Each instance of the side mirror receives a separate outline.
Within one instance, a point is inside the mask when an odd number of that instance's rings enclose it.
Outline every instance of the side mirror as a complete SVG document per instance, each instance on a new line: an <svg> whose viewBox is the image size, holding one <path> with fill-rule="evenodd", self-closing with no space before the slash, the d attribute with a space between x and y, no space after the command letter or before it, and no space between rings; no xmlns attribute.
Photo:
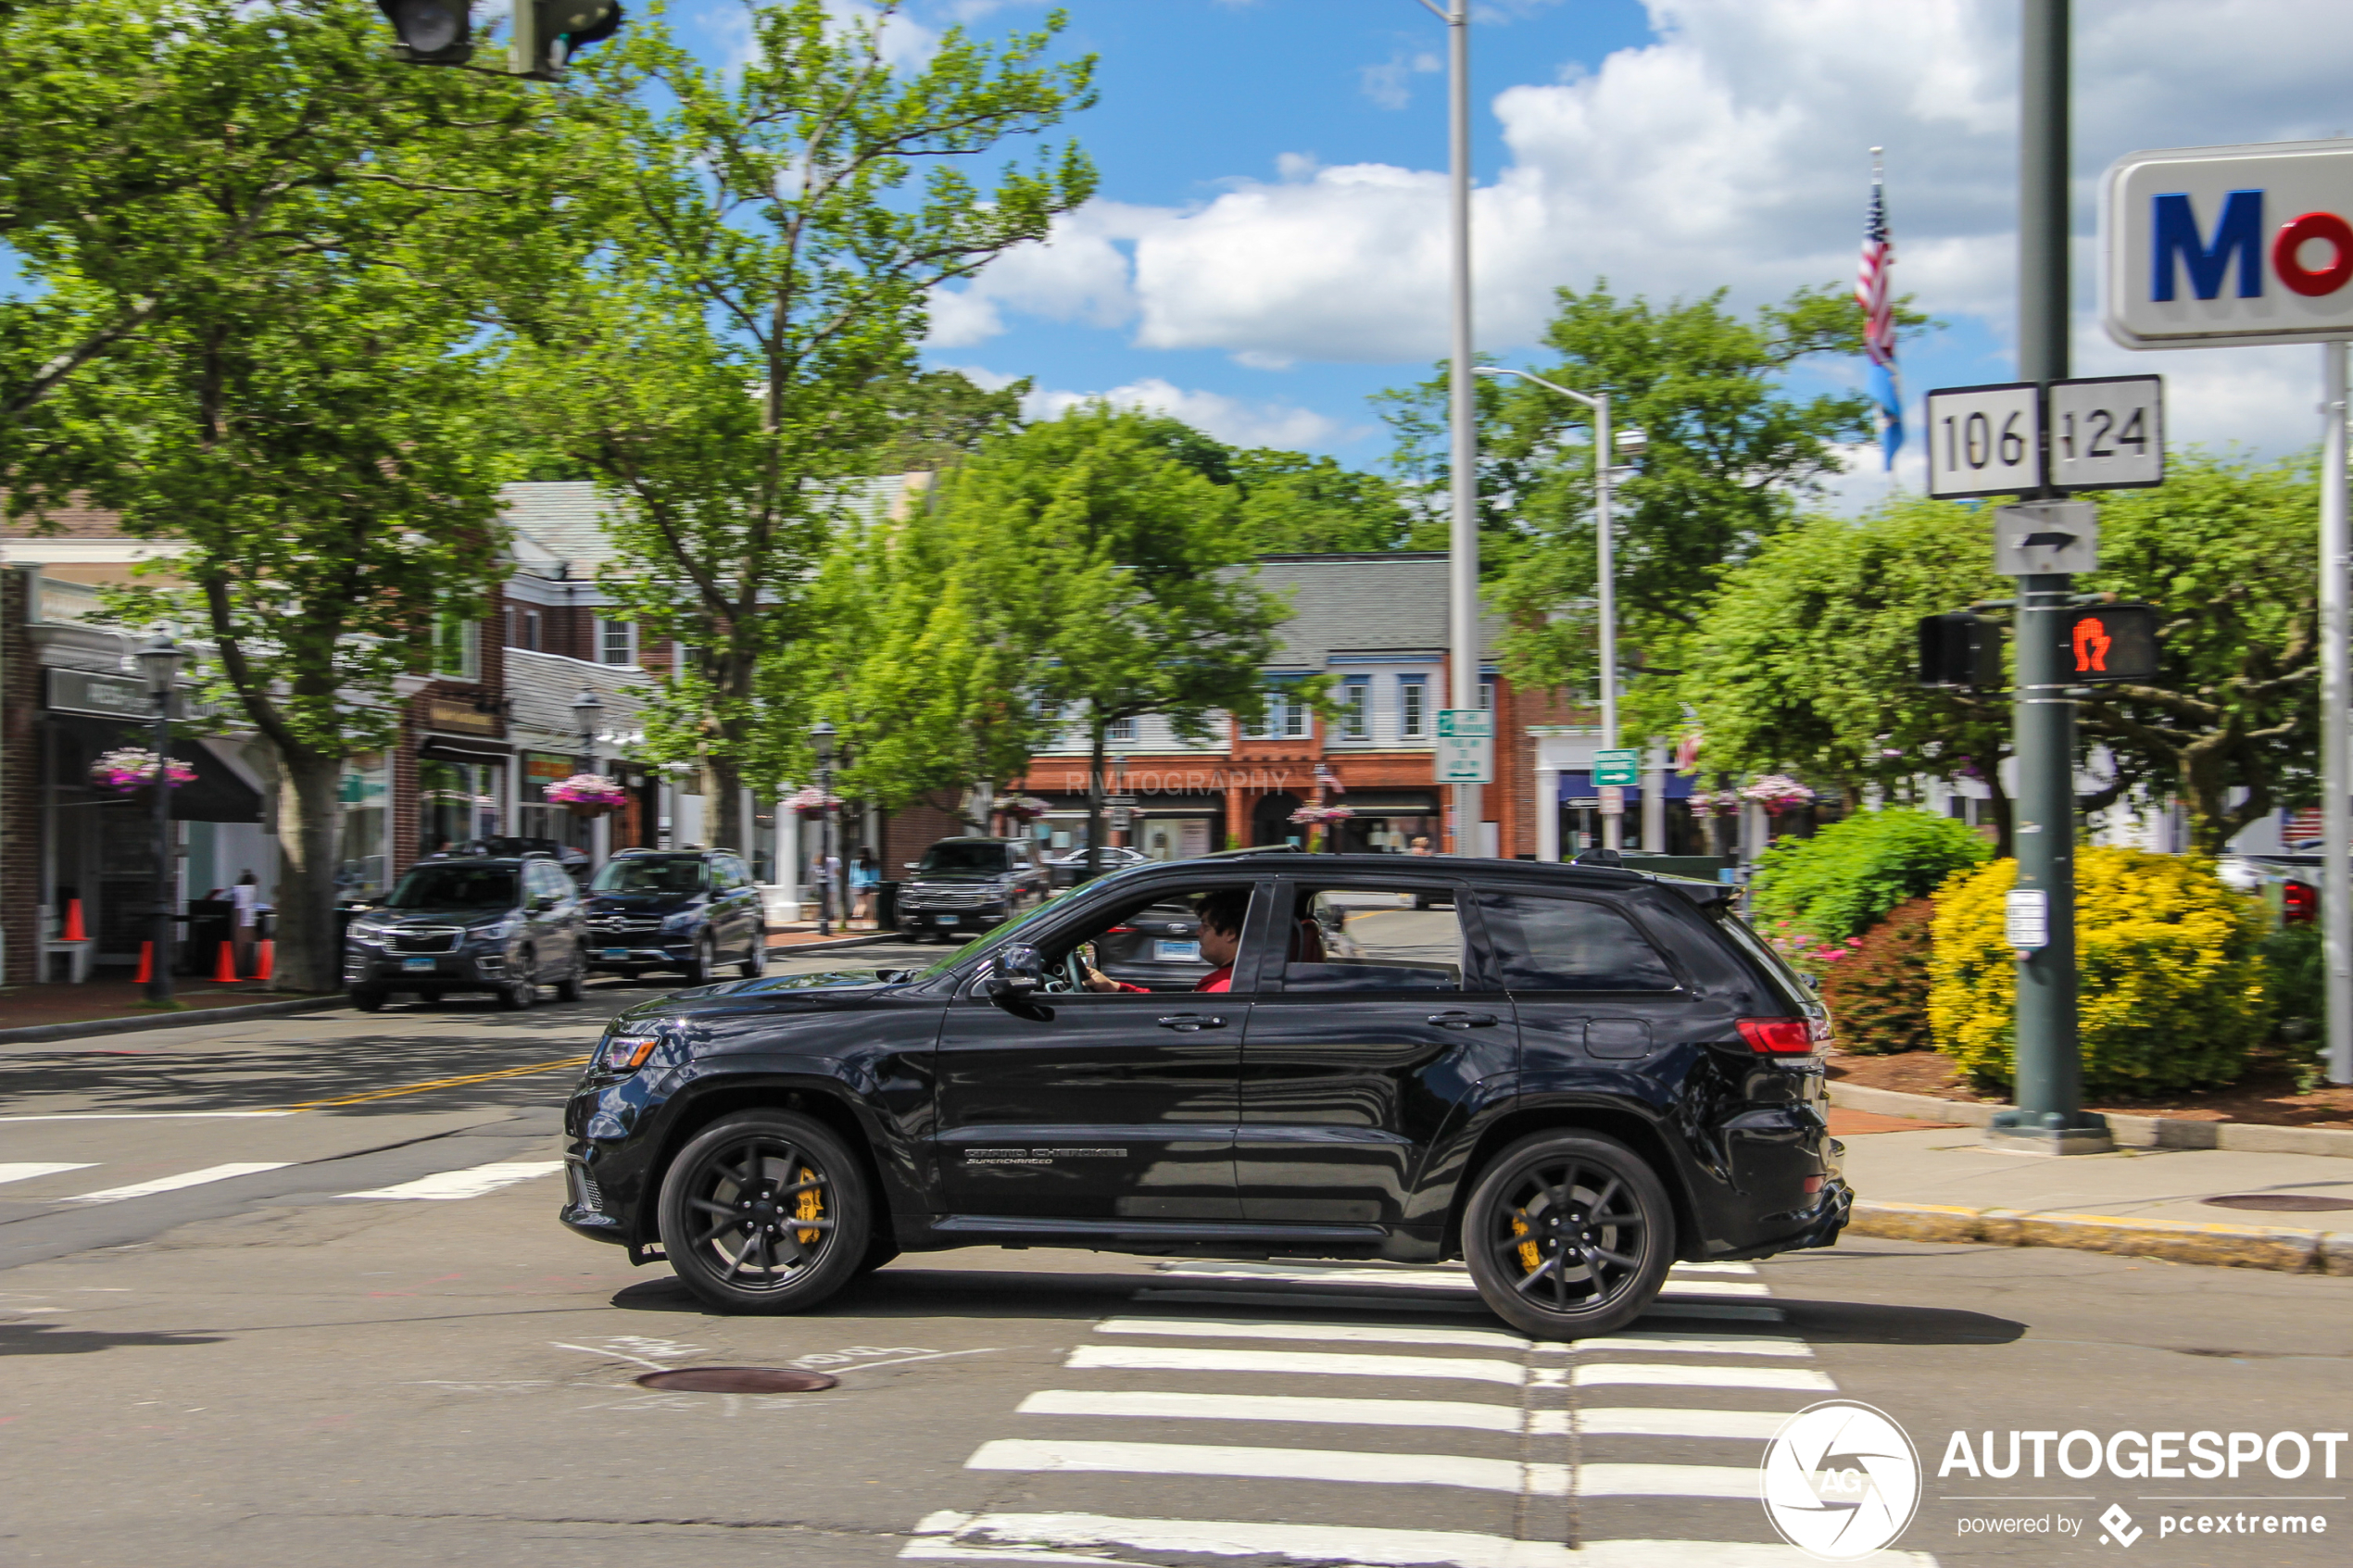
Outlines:
<svg viewBox="0 0 2353 1568"><path fill-rule="evenodd" d="M559 901L554 896L543 894L534 897L529 907L533 912L545 913L555 909Z"/></svg>
<svg viewBox="0 0 2353 1568"><path fill-rule="evenodd" d="M1043 985L1043 960L1037 947L1028 944L1015 942L1000 952L985 987L991 999L1000 1003L1026 1003Z"/></svg>

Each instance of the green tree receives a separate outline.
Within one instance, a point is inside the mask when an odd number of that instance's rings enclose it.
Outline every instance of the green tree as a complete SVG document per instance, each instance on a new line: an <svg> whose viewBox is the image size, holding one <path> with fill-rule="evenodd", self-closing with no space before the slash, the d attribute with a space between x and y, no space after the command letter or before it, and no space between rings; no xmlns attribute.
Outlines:
<svg viewBox="0 0 2353 1568"><path fill-rule="evenodd" d="M523 92L456 72L421 72L391 61L372 6L321 4L90 6L146 29L123 98L222 116L174 154L163 207L190 214L176 252L167 230L55 220L19 239L31 300L23 317L57 344L89 344L150 295L131 263L151 257L176 292L31 405L9 506L34 515L75 493L119 510L127 533L185 542L169 574L117 596L115 610L132 623L169 622L202 640L218 694L271 744L281 776L280 985L328 991L340 978L332 918L342 759L397 735L394 677L418 666L436 615L474 616L497 571L498 470L478 423L486 381L477 320L488 279L533 248L542 146ZM223 235L244 235L231 265Z"/></svg>
<svg viewBox="0 0 2353 1568"><path fill-rule="evenodd" d="M2162 487L2100 495L2100 570L2079 580L2079 588L2152 602L2161 607L2162 676L2148 685L2099 686L2079 710L2082 735L2108 748L2119 769L2107 798L2138 784L2177 793L2191 819L2196 847L2214 855L2240 830L2274 811L2317 799L2319 746L2316 473L2309 458L2267 466L2192 454L2169 456L2169 477Z"/></svg>
<svg viewBox="0 0 2353 1568"><path fill-rule="evenodd" d="M1091 103L1091 58L1054 65L1042 59L1063 18L994 47L950 30L921 65L902 72L886 63L880 33L898 7L845 22L822 0L753 8L750 50L739 69L706 69L655 23L640 22L581 69L574 157L607 177L574 213L592 260L576 287L515 304L535 349L516 396L619 502L610 533L623 559L608 582L641 620L692 650L686 675L664 687L649 736L658 746L703 760L718 844L744 844L741 784L774 786L801 761L805 696L789 678L793 645L816 631L810 587L831 528L858 503L913 371L929 291L1032 239L1092 194L1094 170L1075 146L1047 147L1030 169L1008 167L984 190L956 166L1041 132Z"/></svg>
<svg viewBox="0 0 2353 1568"><path fill-rule="evenodd" d="M1259 447L1233 452L1227 467L1241 494L1240 521L1258 553L1388 552L1409 547L1417 521L1393 481L1345 468L1331 458Z"/></svg>
<svg viewBox="0 0 2353 1568"><path fill-rule="evenodd" d="M1732 569L1680 646L1678 671L1636 684L1629 693L1629 717L1637 730L1664 734L1693 725L1701 732L1700 762L1710 771L1793 771L1857 794L1869 785L1898 794L1919 776L1973 776L1991 786L1997 827L2007 850L2010 818L1997 761L2008 752L2010 711L2007 695L1923 688L1917 683L1919 619L2007 594L2008 582L1994 574L1991 510L1906 496L1881 505L1856 520L1813 516L1766 542L1752 558Z"/></svg>

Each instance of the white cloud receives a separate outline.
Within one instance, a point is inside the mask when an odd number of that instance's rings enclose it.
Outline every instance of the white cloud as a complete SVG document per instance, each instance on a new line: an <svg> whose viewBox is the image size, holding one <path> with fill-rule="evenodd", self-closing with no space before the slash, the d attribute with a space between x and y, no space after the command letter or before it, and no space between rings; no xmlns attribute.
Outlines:
<svg viewBox="0 0 2353 1568"><path fill-rule="evenodd" d="M1405 109L1412 101L1410 80L1413 75L1440 72L1443 64L1440 56L1425 48L1400 46L1386 63L1360 68L1361 89L1365 95L1381 107L1392 110Z"/></svg>
<svg viewBox="0 0 2353 1568"><path fill-rule="evenodd" d="M1499 122L1508 157L1475 193L1478 338L1498 352L1527 347L1551 311L1553 290L1607 277L1617 290L1663 298L1729 287L1738 307L1852 276L1872 144L1885 145L1900 286L1938 316L1976 320L2007 343L2014 311L2016 7L1966 0L1648 0L1655 39L1550 84L1514 86L1483 106ZM1327 168L1287 154L1274 181L1243 180L1193 208L1090 210L974 284L968 317L942 323L967 344L1001 328L1004 310L1133 326L1139 347L1220 349L1248 365L1430 360L1447 345L1444 145L1435 139L1421 169L1365 162ZM2353 7L2335 0L2110 0L2079 9L2075 47L2079 321L2092 319L2094 206L2100 169L2133 148L2327 135L2353 129L2341 79L2353 56ZM2176 429L2188 439L2248 441L2271 449L2309 440L2309 357L2252 350L2124 356L2096 339L2082 345L2082 371L2161 367L2178 381ZM1417 73L1402 52L1397 90Z"/></svg>
<svg viewBox="0 0 2353 1568"><path fill-rule="evenodd" d="M1253 403L1211 392L1182 389L1164 380L1150 376L1107 391L1093 393L1039 389L1025 399L1024 415L1031 420L1051 419L1087 403L1096 402L1172 415L1222 441L1239 446L1268 446L1290 449L1326 445L1365 433L1313 410L1277 403Z"/></svg>
<svg viewBox="0 0 2353 1568"><path fill-rule="evenodd" d="M1107 327L1126 324L1136 311L1127 257L1117 245L1166 221L1157 210L1100 201L1056 220L1048 242L1016 246L960 288L936 290L931 298L932 327L925 346L936 348L969 347L1004 332L1002 307L1049 320Z"/></svg>

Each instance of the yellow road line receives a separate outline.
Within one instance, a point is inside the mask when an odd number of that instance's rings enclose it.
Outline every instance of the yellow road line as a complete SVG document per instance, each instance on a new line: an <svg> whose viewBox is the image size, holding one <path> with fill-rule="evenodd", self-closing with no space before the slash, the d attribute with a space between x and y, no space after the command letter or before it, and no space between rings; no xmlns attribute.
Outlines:
<svg viewBox="0 0 2353 1568"><path fill-rule="evenodd" d="M336 1107L432 1091L437 1089L459 1086L582 1066L591 1059L585 1055L493 1072L458 1076L386 1089L299 1103L289 1108L294 1110Z"/></svg>

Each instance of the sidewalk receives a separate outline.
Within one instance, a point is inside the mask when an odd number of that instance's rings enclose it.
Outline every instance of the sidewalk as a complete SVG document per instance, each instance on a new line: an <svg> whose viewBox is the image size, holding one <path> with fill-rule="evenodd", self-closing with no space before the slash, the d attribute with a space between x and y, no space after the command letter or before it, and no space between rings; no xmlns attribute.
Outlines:
<svg viewBox="0 0 2353 1568"><path fill-rule="evenodd" d="M82 985L44 984L12 986L0 991L0 1028L40 1026L106 1019L180 1016L141 1006L146 988L130 980L94 979ZM190 1011L299 999L296 993L272 992L266 983L249 981L228 985L175 976L174 996Z"/></svg>
<svg viewBox="0 0 2353 1568"><path fill-rule="evenodd" d="M2173 1261L2353 1274L2353 1158L2236 1148L2120 1148L2110 1154L2047 1157L1988 1148L1978 1126L1936 1123L1833 1106L1831 1129L1845 1144L1844 1174L1857 1196L1855 1233L1904 1239L1999 1245L2048 1245L2167 1258ZM2244 1198L2280 1208L2216 1203L2213 1199Z"/></svg>

